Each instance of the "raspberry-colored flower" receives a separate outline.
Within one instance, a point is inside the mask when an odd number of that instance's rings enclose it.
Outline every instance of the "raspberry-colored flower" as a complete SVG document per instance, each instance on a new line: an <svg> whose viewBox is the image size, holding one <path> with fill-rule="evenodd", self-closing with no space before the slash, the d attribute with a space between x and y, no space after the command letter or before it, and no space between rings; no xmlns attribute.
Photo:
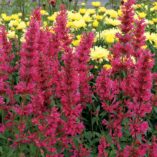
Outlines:
<svg viewBox="0 0 157 157"><path fill-rule="evenodd" d="M92 92L89 83L91 79L90 72L90 68L88 64L89 59L90 61L90 55L89 57L90 50L93 44L94 38L94 34L92 33L88 33L90 34L84 34L82 37L79 45L76 49L76 56L78 61L78 65L79 81L80 99L80 103L83 105L86 105L86 103L91 103L92 101Z"/></svg>

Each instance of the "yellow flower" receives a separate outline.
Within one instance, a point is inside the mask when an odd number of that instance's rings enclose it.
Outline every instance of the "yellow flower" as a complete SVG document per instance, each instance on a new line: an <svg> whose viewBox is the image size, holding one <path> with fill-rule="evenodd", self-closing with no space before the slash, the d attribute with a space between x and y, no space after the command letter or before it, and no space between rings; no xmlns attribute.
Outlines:
<svg viewBox="0 0 157 157"><path fill-rule="evenodd" d="M85 22L90 23L92 20L90 16L88 15L84 15L83 18Z"/></svg>
<svg viewBox="0 0 157 157"><path fill-rule="evenodd" d="M20 40L22 43L26 41L25 39L25 35L23 35Z"/></svg>
<svg viewBox="0 0 157 157"><path fill-rule="evenodd" d="M138 14L140 18L145 18L146 17L146 13L142 12L139 12Z"/></svg>
<svg viewBox="0 0 157 157"><path fill-rule="evenodd" d="M73 26L73 22L69 21L67 23L67 27L72 27Z"/></svg>
<svg viewBox="0 0 157 157"><path fill-rule="evenodd" d="M157 18L153 18L152 21L155 23L157 23Z"/></svg>
<svg viewBox="0 0 157 157"><path fill-rule="evenodd" d="M111 9L107 10L106 9L106 14L110 15L111 18L118 18L118 14L115 10Z"/></svg>
<svg viewBox="0 0 157 157"><path fill-rule="evenodd" d="M134 19L139 20L139 17L136 13L134 16Z"/></svg>
<svg viewBox="0 0 157 157"><path fill-rule="evenodd" d="M79 10L80 14L84 15L86 13L86 9L84 8L80 8Z"/></svg>
<svg viewBox="0 0 157 157"><path fill-rule="evenodd" d="M153 2L153 5L156 6L157 6L157 2Z"/></svg>
<svg viewBox="0 0 157 157"><path fill-rule="evenodd" d="M26 25L29 26L30 22L28 22L30 21L26 22Z"/></svg>
<svg viewBox="0 0 157 157"><path fill-rule="evenodd" d="M82 19L78 21L74 21L72 25L72 28L78 29L86 27L86 24L84 20Z"/></svg>
<svg viewBox="0 0 157 157"><path fill-rule="evenodd" d="M116 37L112 34L106 34L105 39L106 42L110 44L114 42L114 37Z"/></svg>
<svg viewBox="0 0 157 157"><path fill-rule="evenodd" d="M48 15L48 12L44 10L42 10L40 11L41 15Z"/></svg>
<svg viewBox="0 0 157 157"><path fill-rule="evenodd" d="M104 7L100 7L98 10L99 13L105 13L106 12L106 8Z"/></svg>
<svg viewBox="0 0 157 157"><path fill-rule="evenodd" d="M77 35L76 37L79 41L81 39L81 35Z"/></svg>
<svg viewBox="0 0 157 157"><path fill-rule="evenodd" d="M11 17L6 15L4 12L3 14L1 14L2 19L7 22L11 20Z"/></svg>
<svg viewBox="0 0 157 157"><path fill-rule="evenodd" d="M105 18L105 23L109 25L115 26L119 26L120 25L120 21L116 19L109 18Z"/></svg>
<svg viewBox="0 0 157 157"><path fill-rule="evenodd" d="M105 40L106 43L110 44L114 43L115 39L116 41L116 36L115 36L117 32L118 34L119 30L117 29L110 29L102 31L100 35L98 33L97 38L101 38Z"/></svg>
<svg viewBox="0 0 157 157"><path fill-rule="evenodd" d="M17 20L13 20L9 22L9 27L17 27L19 23L19 21Z"/></svg>
<svg viewBox="0 0 157 157"><path fill-rule="evenodd" d="M120 8L118 11L118 16L122 16L122 10Z"/></svg>
<svg viewBox="0 0 157 157"><path fill-rule="evenodd" d="M87 9L87 13L91 15L92 15L96 13L95 9Z"/></svg>
<svg viewBox="0 0 157 157"><path fill-rule="evenodd" d="M152 9L151 7L151 11L157 11L157 5L155 5Z"/></svg>
<svg viewBox="0 0 157 157"><path fill-rule="evenodd" d="M15 31L8 31L7 36L9 39L13 39L17 37L16 36Z"/></svg>
<svg viewBox="0 0 157 157"><path fill-rule="evenodd" d="M98 60L103 59L108 60L109 51L107 49L100 47L96 47L98 46L95 47L91 49L90 58L93 60Z"/></svg>
<svg viewBox="0 0 157 157"><path fill-rule="evenodd" d="M73 21L78 20L82 19L82 15L80 13L76 13L68 12L68 19L71 20L75 20Z"/></svg>
<svg viewBox="0 0 157 157"><path fill-rule="evenodd" d="M57 16L57 12L56 12L50 16L49 16L46 18L50 21L55 21L55 20Z"/></svg>
<svg viewBox="0 0 157 157"><path fill-rule="evenodd" d="M18 20L19 18L18 14L14 14L10 16L10 19L14 20Z"/></svg>
<svg viewBox="0 0 157 157"><path fill-rule="evenodd" d="M145 49L147 48L147 45L145 45L140 48Z"/></svg>
<svg viewBox="0 0 157 157"><path fill-rule="evenodd" d="M44 20L43 24L45 28L47 25L48 25L46 20L45 22Z"/></svg>
<svg viewBox="0 0 157 157"><path fill-rule="evenodd" d="M157 39L155 39L154 42L154 47L157 48Z"/></svg>
<svg viewBox="0 0 157 157"><path fill-rule="evenodd" d="M80 42L80 40L75 40L72 42L73 46L78 46Z"/></svg>
<svg viewBox="0 0 157 157"><path fill-rule="evenodd" d="M136 4L134 7L135 9L142 8L142 5L140 4Z"/></svg>
<svg viewBox="0 0 157 157"><path fill-rule="evenodd" d="M97 1L93 2L92 1L92 6L97 8L98 7L102 6L101 5L101 2Z"/></svg>
<svg viewBox="0 0 157 157"><path fill-rule="evenodd" d="M156 40L157 34L155 33L146 32L145 35L147 40L151 42Z"/></svg>
<svg viewBox="0 0 157 157"><path fill-rule="evenodd" d="M100 21L101 20L103 19L103 16L97 15L96 16L96 20Z"/></svg>
<svg viewBox="0 0 157 157"><path fill-rule="evenodd" d="M15 31L17 29L15 27L11 27L10 30Z"/></svg>
<svg viewBox="0 0 157 157"><path fill-rule="evenodd" d="M146 22L150 25L154 25L154 21L150 20L149 20Z"/></svg>
<svg viewBox="0 0 157 157"><path fill-rule="evenodd" d="M109 64L105 64L103 67L107 70L111 69L113 67Z"/></svg>
<svg viewBox="0 0 157 157"><path fill-rule="evenodd" d="M93 25L93 27L97 28L99 24L100 23L96 20L95 20L92 25Z"/></svg>
<svg viewBox="0 0 157 157"><path fill-rule="evenodd" d="M50 21L54 21L55 19L56 18L52 15L53 16L49 16L46 18Z"/></svg>
<svg viewBox="0 0 157 157"><path fill-rule="evenodd" d="M21 21L18 25L16 29L19 30L24 30L26 27L26 25L24 21Z"/></svg>

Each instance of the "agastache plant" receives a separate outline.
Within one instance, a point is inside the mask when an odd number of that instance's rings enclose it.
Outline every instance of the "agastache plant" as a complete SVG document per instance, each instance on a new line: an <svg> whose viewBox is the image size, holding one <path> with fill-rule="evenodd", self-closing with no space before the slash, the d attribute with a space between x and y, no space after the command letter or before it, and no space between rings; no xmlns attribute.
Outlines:
<svg viewBox="0 0 157 157"><path fill-rule="evenodd" d="M78 65L79 80L80 98L80 102L82 105L86 105L86 103L91 103L92 101L92 93L91 88L89 84L90 81L92 77L90 74L90 70L91 68L88 64L88 63L90 59L89 52L90 54L90 49L92 46L94 39L94 34L92 33L88 33L90 34L83 34L79 45L76 49L76 54L78 62L79 67Z"/></svg>
<svg viewBox="0 0 157 157"><path fill-rule="evenodd" d="M5 27L1 26L0 27L0 109L6 111L7 113L6 118L2 117L2 121L0 124L0 132L4 132L7 125L4 125L3 121L7 120L12 115L9 113L9 109L12 105L13 102L14 104L14 99L13 95L14 95L12 80L9 79L12 74L14 70L14 67L12 66L12 62L14 58L14 54L11 51L11 44L8 40L7 37L7 33ZM9 102L6 100L9 99ZM9 127L9 122L8 125ZM10 82L8 81L10 80Z"/></svg>
<svg viewBox="0 0 157 157"><path fill-rule="evenodd" d="M143 20L135 21L133 17L134 13L133 8L134 0L129 0L123 4L122 8L121 27L120 25L121 33L117 34L119 41L115 44L111 50L113 55L111 62L112 69L108 70L104 68L100 73L96 81L96 91L102 102L102 107L108 114L108 120L104 119L102 122L105 127L108 131L117 150L117 157L124 156L128 157L131 156L141 156L146 155L149 148L149 143L145 143L145 139L149 126L149 125L145 118L152 110L151 97L152 81L153 75L151 71L154 65L153 56L149 50L144 50L143 47L145 44L145 35L144 37L145 24ZM126 136L126 138L132 137L132 143L125 146L123 152L121 146L121 138ZM135 23L136 25L135 30L134 27ZM128 129L128 131L124 130Z"/></svg>
<svg viewBox="0 0 157 157"><path fill-rule="evenodd" d="M143 157L145 156L156 157L157 151L157 139L150 128L151 120L154 106L152 87L157 78L156 74L151 73L154 65L154 56L145 46L146 43L144 33L146 25L143 19L134 20L134 0L127 0L122 6L122 11L120 31L117 35L118 39L111 49L109 64L111 64L111 68L103 68L96 73L90 61L90 50L94 44L94 33L90 32L86 32L82 34L80 42L77 47L72 47L73 35L67 24L67 12L64 6L62 5L53 26L45 29L42 25L42 18L40 14L40 9L36 9L33 13L30 19L30 23L26 31L25 40L22 44L19 54L18 66L14 67L14 54L10 43L7 38L7 33L5 27L0 27L0 108L2 112L0 115L0 133L8 138L2 138L2 142L6 140L7 145L16 152L19 151L29 156L62 157L88 157L92 156L105 157ZM15 73L17 77L15 81L11 75Z"/></svg>

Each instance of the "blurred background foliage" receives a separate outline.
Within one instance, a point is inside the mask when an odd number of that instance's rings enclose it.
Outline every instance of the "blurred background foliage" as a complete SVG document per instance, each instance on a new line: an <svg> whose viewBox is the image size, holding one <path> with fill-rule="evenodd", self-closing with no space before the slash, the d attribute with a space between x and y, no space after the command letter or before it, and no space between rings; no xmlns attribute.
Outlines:
<svg viewBox="0 0 157 157"><path fill-rule="evenodd" d="M11 14L15 13L20 12L24 15L23 16L30 14L33 8L40 7L41 7L46 10L50 13L54 11L58 10L61 3L65 4L67 7L67 9L76 9L78 1L78 0L73 1L69 0L0 0L0 13L4 13Z"/></svg>
<svg viewBox="0 0 157 157"><path fill-rule="evenodd" d="M62 3L66 5L67 9L72 10L77 10L82 2L85 2L87 5L87 7L91 7L90 5L92 1L98 1L96 0L0 0L0 13L4 13L11 14L15 13L20 12L24 15L23 16L30 14L33 8L40 7L41 7L46 10L50 12L48 13L51 13L59 9L60 4ZM123 0L101 0L101 1L105 7L109 8L118 9L121 3L123 3ZM144 3L148 5L150 5L153 0L137 0L137 3Z"/></svg>

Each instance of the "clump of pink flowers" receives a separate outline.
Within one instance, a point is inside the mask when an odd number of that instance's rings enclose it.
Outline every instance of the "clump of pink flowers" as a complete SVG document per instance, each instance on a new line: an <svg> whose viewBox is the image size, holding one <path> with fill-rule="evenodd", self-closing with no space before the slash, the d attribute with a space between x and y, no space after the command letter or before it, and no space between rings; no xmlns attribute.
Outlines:
<svg viewBox="0 0 157 157"><path fill-rule="evenodd" d="M111 49L111 60L110 58L111 69L102 68L98 73L95 73L90 61L90 50L94 44L94 33L90 32L85 32L82 36L79 44L75 49L72 45L73 35L67 25L67 12L63 4L52 28L42 28L42 19L40 13L40 9L36 9L31 16L30 23L25 36L25 41L22 45L19 54L17 64L13 64L15 60L15 55L12 51L12 46L7 37L7 33L5 27L0 27L0 96L0 108L2 112L0 127L0 132L6 135L8 132L7 143L12 149L19 150L23 145L35 147L35 156L58 157L88 157L92 156L105 157L113 156L118 157L143 157L145 156L156 157L157 151L157 138L150 131L151 128L149 118L153 111L154 105L152 89L156 76L151 72L154 65L154 57L148 49L143 49L146 43L144 33L146 24L143 19L134 20L134 11L133 7L135 0L127 0L122 7L121 28L121 33L117 34L118 40ZM16 74L16 82L14 79L13 74Z"/></svg>

